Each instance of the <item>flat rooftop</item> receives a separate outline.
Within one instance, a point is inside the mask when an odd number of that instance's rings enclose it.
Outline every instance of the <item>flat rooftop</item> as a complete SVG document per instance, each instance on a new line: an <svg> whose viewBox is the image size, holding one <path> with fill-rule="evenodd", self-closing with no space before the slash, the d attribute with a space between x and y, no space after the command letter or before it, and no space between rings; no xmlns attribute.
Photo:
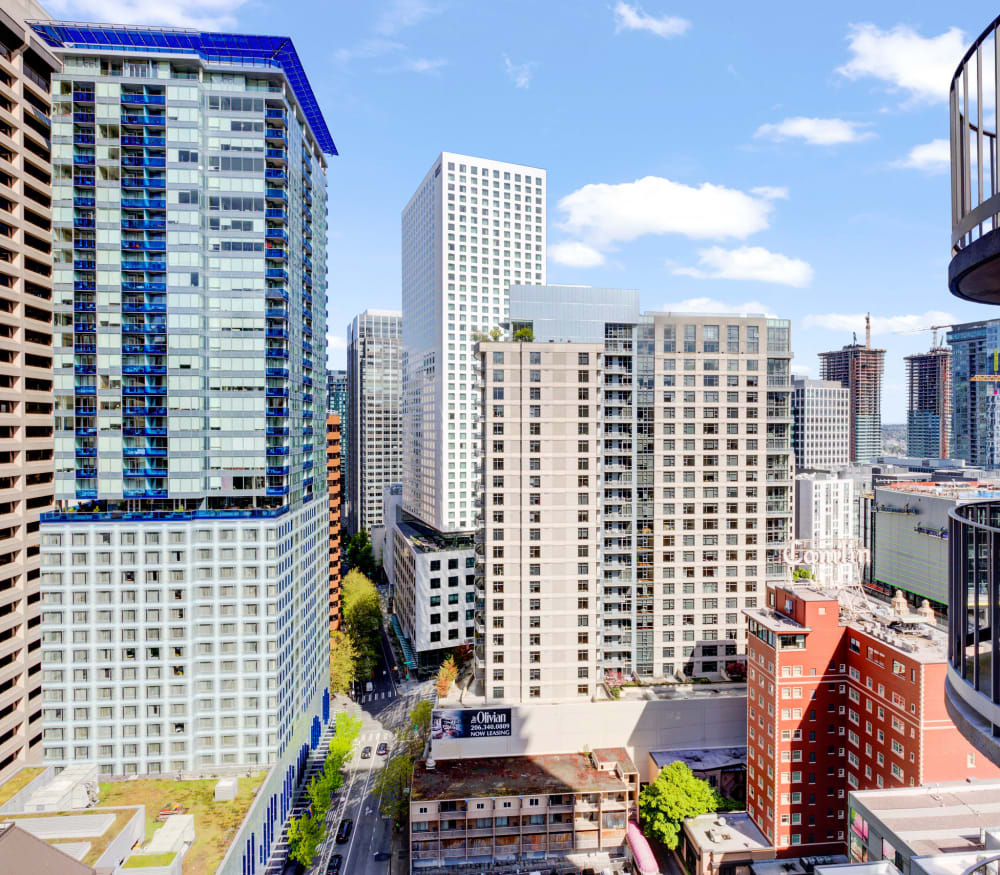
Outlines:
<svg viewBox="0 0 1000 875"><path fill-rule="evenodd" d="M718 747L702 749L685 749L658 751L650 751L650 757L659 769L676 761L681 761L685 763L694 771L703 771L739 767L745 767L747 759L747 746L738 746L736 747Z"/></svg>
<svg viewBox="0 0 1000 875"><path fill-rule="evenodd" d="M758 861L751 864L752 875L813 875L814 871L818 875L828 867L835 869L843 865L861 866L865 864L849 864L848 859L844 854L836 855L812 856L804 858L789 858ZM892 873L871 872L866 875L892 875Z"/></svg>
<svg viewBox="0 0 1000 875"><path fill-rule="evenodd" d="M864 817L866 811L896 834L915 855L932 855L950 852L967 852L981 848L979 830L1000 826L1000 779L958 782L945 782L892 790L870 790L850 793L851 804L857 806Z"/></svg>
<svg viewBox="0 0 1000 875"><path fill-rule="evenodd" d="M614 771L605 771L595 767L587 755L575 753L530 756L437 761L434 770L427 770L426 761L418 761L414 767L411 794L411 801L461 799L550 794L623 791L627 787ZM617 761L624 772L637 772L636 766L623 748L594 750L597 761Z"/></svg>
<svg viewBox="0 0 1000 875"><path fill-rule="evenodd" d="M774 850L770 843L745 812L729 812L724 814L712 813L686 819L683 826L693 842L703 853L711 851L717 854L734 854L758 852L769 852L773 856Z"/></svg>
<svg viewBox="0 0 1000 875"><path fill-rule="evenodd" d="M412 520L399 520L396 525L398 530L413 547L421 553L469 550L473 548L473 542L470 534L445 537L422 525Z"/></svg>
<svg viewBox="0 0 1000 875"><path fill-rule="evenodd" d="M948 499L957 501L978 498L988 498L1000 496L1000 481L981 481L961 480L959 481L900 481L883 484L875 487L901 493Z"/></svg>
<svg viewBox="0 0 1000 875"><path fill-rule="evenodd" d="M811 627L803 625L781 613L773 609L767 608L750 608L743 610L744 615L770 630L780 634L796 634L811 631ZM795 595L804 597L797 589Z"/></svg>

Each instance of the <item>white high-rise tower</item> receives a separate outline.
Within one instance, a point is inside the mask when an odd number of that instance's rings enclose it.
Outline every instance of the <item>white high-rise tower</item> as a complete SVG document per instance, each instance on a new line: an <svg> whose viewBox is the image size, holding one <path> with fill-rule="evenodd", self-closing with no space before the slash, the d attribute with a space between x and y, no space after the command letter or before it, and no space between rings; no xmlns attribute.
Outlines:
<svg viewBox="0 0 1000 875"><path fill-rule="evenodd" d="M476 334L488 332L508 320L508 291L510 284L546 284L546 172L538 168L445 152L435 161L402 213L403 409L403 510L442 534L473 530L478 512L475 503L480 486L480 379L474 347Z"/></svg>

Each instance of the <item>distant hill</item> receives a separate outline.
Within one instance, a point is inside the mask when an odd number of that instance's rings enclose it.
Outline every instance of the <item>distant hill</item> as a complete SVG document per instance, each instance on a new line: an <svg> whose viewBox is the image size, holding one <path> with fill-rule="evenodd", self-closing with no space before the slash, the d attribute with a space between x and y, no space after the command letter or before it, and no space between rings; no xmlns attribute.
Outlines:
<svg viewBox="0 0 1000 875"><path fill-rule="evenodd" d="M883 424L881 428L882 443L883 453L890 455L896 455L905 454L907 447L907 429L905 424Z"/></svg>

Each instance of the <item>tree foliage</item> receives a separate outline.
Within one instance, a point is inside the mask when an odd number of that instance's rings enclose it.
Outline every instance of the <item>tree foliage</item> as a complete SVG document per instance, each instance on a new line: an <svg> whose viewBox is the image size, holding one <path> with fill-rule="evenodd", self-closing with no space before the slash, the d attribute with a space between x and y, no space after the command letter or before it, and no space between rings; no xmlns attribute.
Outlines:
<svg viewBox="0 0 1000 875"><path fill-rule="evenodd" d="M639 801L643 832L648 837L658 841L671 850L677 847L684 819L711 812L717 811L722 803L717 793L707 782L696 777L685 763L676 761L662 769L655 780L642 791Z"/></svg>
<svg viewBox="0 0 1000 875"><path fill-rule="evenodd" d="M514 340L517 342L532 342L534 338L532 329L525 327L517 330L514 334Z"/></svg>
<svg viewBox="0 0 1000 875"><path fill-rule="evenodd" d="M325 819L330 807L332 795L340 789L344 781L343 768L360 733L362 722L360 717L344 713L338 716L335 734L331 740L323 770L310 783L306 789L312 811L299 817L290 819L288 832L289 856L307 868L311 867L317 853L326 836Z"/></svg>
<svg viewBox="0 0 1000 875"><path fill-rule="evenodd" d="M408 814L408 794L413 768L413 759L407 754L401 753L388 761L382 770L378 772L374 784L374 793L380 797L380 812L383 816L390 817L396 822L403 822Z"/></svg>
<svg viewBox="0 0 1000 875"><path fill-rule="evenodd" d="M369 578L374 576L376 568L372 545L367 530L362 529L349 540L347 548L347 564L350 569L356 569Z"/></svg>
<svg viewBox="0 0 1000 875"><path fill-rule="evenodd" d="M458 675L458 670L453 656L449 655L440 666L435 684L435 689L440 698L445 698L450 690Z"/></svg>
<svg viewBox="0 0 1000 875"><path fill-rule="evenodd" d="M429 700L420 700L409 714L410 723L415 733L425 738L430 731L432 716L432 706Z"/></svg>
<svg viewBox="0 0 1000 875"><path fill-rule="evenodd" d="M358 570L351 570L341 584L342 615L345 628L356 653L356 679L365 679L370 676L378 659L382 613L378 593L373 583Z"/></svg>
<svg viewBox="0 0 1000 875"><path fill-rule="evenodd" d="M807 568L795 568L792 573L792 580L810 580L814 578L813 572Z"/></svg>
<svg viewBox="0 0 1000 875"><path fill-rule="evenodd" d="M351 683L357 680L359 654L352 640L344 631L332 631L330 635L330 678L331 692L345 694L349 692Z"/></svg>

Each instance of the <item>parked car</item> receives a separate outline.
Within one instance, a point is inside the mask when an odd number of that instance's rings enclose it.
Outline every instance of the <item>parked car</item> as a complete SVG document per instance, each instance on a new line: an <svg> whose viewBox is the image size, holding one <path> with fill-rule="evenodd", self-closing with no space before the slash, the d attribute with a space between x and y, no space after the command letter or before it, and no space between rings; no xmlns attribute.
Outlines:
<svg viewBox="0 0 1000 875"><path fill-rule="evenodd" d="M376 752L379 756L386 756L388 753L388 747L387 743L383 742L378 744Z"/></svg>
<svg viewBox="0 0 1000 875"><path fill-rule="evenodd" d="M341 821L336 837L336 842L342 844L347 842L353 829L353 820L348 818Z"/></svg>
<svg viewBox="0 0 1000 875"><path fill-rule="evenodd" d="M372 754L372 750L371 746L365 746L361 753L361 758L366 759L370 758Z"/></svg>

